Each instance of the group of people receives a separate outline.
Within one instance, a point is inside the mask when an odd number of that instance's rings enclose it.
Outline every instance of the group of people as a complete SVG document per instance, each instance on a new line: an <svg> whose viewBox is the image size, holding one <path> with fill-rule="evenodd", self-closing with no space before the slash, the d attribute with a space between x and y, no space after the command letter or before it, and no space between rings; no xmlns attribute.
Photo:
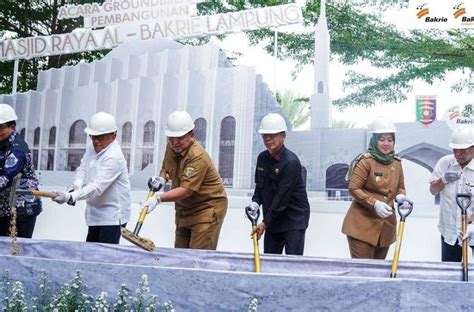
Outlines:
<svg viewBox="0 0 474 312"><path fill-rule="evenodd" d="M342 231L347 237L351 258L362 258L385 259L390 246L396 239L396 223L395 204L414 204L406 195L401 159L394 150L396 129L392 121L383 117L379 117L373 121L370 131L372 135L367 151L358 155L352 162L348 170L349 184L349 193L354 198L343 221ZM461 233L461 212L456 201L457 193L471 194L471 187L474 187L474 125L469 125L460 126L453 132L449 145L453 150L453 154L442 157L435 166L431 176L429 190L434 195L440 194L440 214L438 228L441 234L441 261L460 262L462 257L461 241L467 239L474 245L474 224L469 224L466 233ZM467 210L469 219L473 218L472 203Z"/></svg>
<svg viewBox="0 0 474 312"><path fill-rule="evenodd" d="M228 206L228 200L222 180L210 156L194 137L194 122L187 112L175 111L168 117L165 133L168 139L159 176L152 178L156 190L171 179L171 190L152 195L144 204L150 213L163 202L175 202L175 247L215 250ZM351 257L384 259L391 244L395 241L397 221L393 201L413 203L406 195L401 158L394 152L396 127L388 118L378 117L371 125L371 137L368 149L353 160L348 170L349 192L353 199L344 219L342 231L347 236ZM255 173L255 189L248 209L254 212L262 210L263 219L254 229L259 240L264 234L264 253L303 255L304 251L305 233L309 223L310 209L301 163L296 154L285 147L287 124L282 115L271 113L263 117L258 130L267 149L258 155ZM114 116L103 111L93 115L85 131L90 139L71 186L67 191L54 191L58 195L52 199L59 204L73 205L80 200L86 200L85 218L88 228L86 242L119 243L121 230L130 219L131 189L126 161L117 140L117 127ZM24 140L16 131L16 113L9 105L0 103L0 236L10 235L11 205L16 207L16 223L19 237L31 238L37 215L42 211L40 199L29 195L13 196L12 188L35 190L38 186L30 151ZM456 193L468 189L474 181L474 126L460 127L454 132L450 143L453 153L440 159L434 169L430 183L430 192L441 196L439 229L441 233L442 261L460 261L461 251L458 244L460 240L474 238L474 224L470 225L463 238L459 236L460 218L456 203Z"/></svg>

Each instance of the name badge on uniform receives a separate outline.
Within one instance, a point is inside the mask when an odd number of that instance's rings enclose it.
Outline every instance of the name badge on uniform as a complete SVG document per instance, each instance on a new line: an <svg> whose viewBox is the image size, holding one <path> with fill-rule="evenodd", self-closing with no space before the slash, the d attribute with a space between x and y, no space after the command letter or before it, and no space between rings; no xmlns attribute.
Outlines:
<svg viewBox="0 0 474 312"><path fill-rule="evenodd" d="M374 172L375 177L375 181L378 182L382 179L383 175L383 173L379 172Z"/></svg>
<svg viewBox="0 0 474 312"><path fill-rule="evenodd" d="M188 167L184 168L183 172L186 177L192 177L195 173L195 169L192 167Z"/></svg>
<svg viewBox="0 0 474 312"><path fill-rule="evenodd" d="M6 160L5 163L5 168L10 168L15 166L18 162L18 160L14 154L10 154Z"/></svg>

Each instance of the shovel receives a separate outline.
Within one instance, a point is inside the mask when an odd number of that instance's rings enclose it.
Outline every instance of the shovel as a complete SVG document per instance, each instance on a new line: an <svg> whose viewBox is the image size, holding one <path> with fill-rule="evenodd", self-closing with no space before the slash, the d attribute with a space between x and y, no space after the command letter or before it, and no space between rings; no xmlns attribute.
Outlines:
<svg viewBox="0 0 474 312"><path fill-rule="evenodd" d="M398 267L399 258L401 247L403 236L405 222L405 218L409 216L413 209L413 204L407 201L403 201L402 203L398 203L397 210L400 216L400 219L398 231L395 251L391 269L390 278L396 278L396 275Z"/></svg>
<svg viewBox="0 0 474 312"><path fill-rule="evenodd" d="M260 258L257 234L255 230L256 228L258 219L260 214L260 210L259 209L255 210L253 209L249 206L248 205L245 209L246 214L248 218L251 222L252 223L252 227L253 235L252 234L254 253L254 258L255 272L259 273L260 271Z"/></svg>
<svg viewBox="0 0 474 312"><path fill-rule="evenodd" d="M456 196L456 202L458 206L461 210L461 227L462 227L461 231L463 236L467 231L467 220L466 213L471 203L471 195L466 193L457 193ZM467 240L462 240L462 259L463 281L468 281L468 244Z"/></svg>
<svg viewBox="0 0 474 312"><path fill-rule="evenodd" d="M147 238L143 238L138 235L140 231L148 211L148 205L142 208L140 213L139 218L135 227L134 231L132 232L124 227L121 228L121 234L125 239L139 247L140 247L148 251L151 251L155 249L155 245L153 241ZM148 182L149 191L147 195L147 200L153 196L157 192L162 188L161 183L158 187L154 187L151 177Z"/></svg>

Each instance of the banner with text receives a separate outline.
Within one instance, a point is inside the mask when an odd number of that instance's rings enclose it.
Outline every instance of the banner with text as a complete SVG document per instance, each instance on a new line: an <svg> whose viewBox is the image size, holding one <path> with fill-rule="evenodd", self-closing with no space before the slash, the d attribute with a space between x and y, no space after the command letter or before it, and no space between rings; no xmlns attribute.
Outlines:
<svg viewBox="0 0 474 312"><path fill-rule="evenodd" d="M84 17L85 28L76 29L70 33L14 39L0 40L0 60L25 59L36 57L66 54L112 48L127 41L136 40L148 40L164 38L176 40L252 30L259 28L267 28L300 23L302 19L301 7L297 4L290 4L259 8L221 14L199 16L195 15L196 4L202 0L124 0L120 1L107 1L100 5L96 3L63 7L59 8L58 19Z"/></svg>

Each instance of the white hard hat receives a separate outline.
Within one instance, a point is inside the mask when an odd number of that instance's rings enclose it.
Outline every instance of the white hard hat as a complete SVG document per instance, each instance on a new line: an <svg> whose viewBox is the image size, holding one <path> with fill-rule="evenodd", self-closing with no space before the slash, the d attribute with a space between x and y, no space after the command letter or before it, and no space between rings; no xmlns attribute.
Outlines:
<svg viewBox="0 0 474 312"><path fill-rule="evenodd" d="M89 135L100 135L110 133L117 131L117 128L115 118L110 114L103 112L98 112L92 116L90 122L88 126L84 131Z"/></svg>
<svg viewBox="0 0 474 312"><path fill-rule="evenodd" d="M284 119L280 114L274 113L270 113L266 115L265 115L260 124L260 129L259 127L258 133L263 134L273 134L283 132L288 130L287 127L286 123Z"/></svg>
<svg viewBox="0 0 474 312"><path fill-rule="evenodd" d="M392 120L386 117L382 116L377 116L372 122L369 129L369 133L373 134L376 133L380 134L385 133L396 133L397 131Z"/></svg>
<svg viewBox="0 0 474 312"><path fill-rule="evenodd" d="M169 115L165 131L165 135L168 137L181 137L189 132L194 129L195 125L191 117L187 112L183 111L175 111Z"/></svg>
<svg viewBox="0 0 474 312"><path fill-rule="evenodd" d="M453 132L449 145L449 147L453 149L466 149L474 145L474 126L472 125L462 125L464 126L460 126Z"/></svg>
<svg viewBox="0 0 474 312"><path fill-rule="evenodd" d="M0 104L0 124L3 124L12 121L16 121L18 118L15 112L11 106L7 104Z"/></svg>

